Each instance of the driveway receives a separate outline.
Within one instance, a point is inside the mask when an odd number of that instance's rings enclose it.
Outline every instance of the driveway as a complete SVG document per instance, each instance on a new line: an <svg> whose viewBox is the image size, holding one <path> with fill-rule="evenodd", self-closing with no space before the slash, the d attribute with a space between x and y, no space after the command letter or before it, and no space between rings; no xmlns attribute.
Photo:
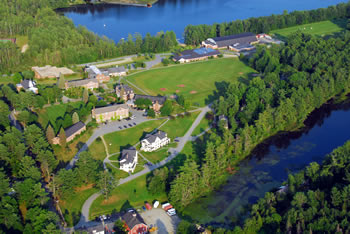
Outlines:
<svg viewBox="0 0 350 234"><path fill-rule="evenodd" d="M144 220L146 224L150 227L151 225L157 227L158 230L152 233L158 234L157 233L161 234L168 233L172 234L176 233L176 229L180 221L180 219L177 215L173 216L169 216L163 209L158 208L156 209L148 210L144 212L140 213L141 216Z"/></svg>
<svg viewBox="0 0 350 234"><path fill-rule="evenodd" d="M84 151L87 150L90 145L99 137L109 133L120 131L126 129L124 126L127 126L127 128L132 128L127 124L131 124L133 128L134 127L141 123L148 121L153 121L149 119L147 119L144 115L143 117L144 112L132 109L131 111L132 113L136 118L131 120L125 120L110 122L106 124L100 124L98 128L95 130L93 134L88 140L82 147L79 151L66 167L67 170L72 168L75 164L76 162L79 158L79 154ZM132 124L135 123L136 125Z"/></svg>

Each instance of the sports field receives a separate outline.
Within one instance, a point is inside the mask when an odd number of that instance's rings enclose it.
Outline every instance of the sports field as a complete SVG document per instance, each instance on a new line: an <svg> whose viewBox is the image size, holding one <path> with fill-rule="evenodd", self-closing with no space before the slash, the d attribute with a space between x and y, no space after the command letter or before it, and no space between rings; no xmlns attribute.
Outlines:
<svg viewBox="0 0 350 234"><path fill-rule="evenodd" d="M270 34L274 34L277 36L284 37L296 32L299 31L310 34L319 36L323 36L328 35L342 31L346 26L346 20L337 20L333 21L323 21L314 23L295 26L282 29L276 30L271 31Z"/></svg>
<svg viewBox="0 0 350 234"><path fill-rule="evenodd" d="M202 62L184 64L151 70L130 75L127 79L151 95L165 95L182 94L191 100L193 105L197 104L203 107L206 103L205 101L216 89L216 83L223 82L235 82L244 80L248 78L248 74L254 73L254 70L235 58L227 58L223 59L215 59Z"/></svg>

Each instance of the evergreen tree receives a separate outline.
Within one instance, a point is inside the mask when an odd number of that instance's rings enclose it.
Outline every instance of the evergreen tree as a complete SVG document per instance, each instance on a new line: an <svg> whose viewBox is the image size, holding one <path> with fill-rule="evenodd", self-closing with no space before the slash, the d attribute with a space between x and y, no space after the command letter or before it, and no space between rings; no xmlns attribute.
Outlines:
<svg viewBox="0 0 350 234"><path fill-rule="evenodd" d="M101 191L104 196L105 200L107 200L112 190L116 187L118 183L113 175L106 170L105 170L101 172L100 175L98 183L98 187L99 187Z"/></svg>
<svg viewBox="0 0 350 234"><path fill-rule="evenodd" d="M66 136L65 131L63 127L61 127L59 134L60 144L64 149L66 146Z"/></svg>
<svg viewBox="0 0 350 234"><path fill-rule="evenodd" d="M83 99L84 103L87 103L89 99L89 94L87 89L84 89L83 94Z"/></svg>
<svg viewBox="0 0 350 234"><path fill-rule="evenodd" d="M65 89L65 78L63 74L61 73L60 73L57 86L58 86L59 89Z"/></svg>
<svg viewBox="0 0 350 234"><path fill-rule="evenodd" d="M75 124L79 122L80 121L79 118L79 114L78 116L77 112L74 112L72 116L72 120L73 124Z"/></svg>

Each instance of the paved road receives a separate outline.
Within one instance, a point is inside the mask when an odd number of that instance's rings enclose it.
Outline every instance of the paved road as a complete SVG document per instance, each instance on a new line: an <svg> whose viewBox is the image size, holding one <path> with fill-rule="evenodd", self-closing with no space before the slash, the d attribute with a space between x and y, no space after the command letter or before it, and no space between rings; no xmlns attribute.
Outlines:
<svg viewBox="0 0 350 234"><path fill-rule="evenodd" d="M127 126L127 129L131 127L127 124L132 124L134 127L133 123L139 124L148 121L153 121L150 119L148 119L142 115L145 113L142 111L135 110L131 110L131 111L136 117L135 119L131 120L126 120L111 122L105 125L101 125L95 130L93 134L88 140L82 147L75 156L66 167L67 170L73 168L76 162L79 158L79 154L84 151L88 149L88 148L97 138L106 134L118 131L124 130L126 128L123 126Z"/></svg>
<svg viewBox="0 0 350 234"><path fill-rule="evenodd" d="M158 163L151 166L146 166L145 169L126 178L120 180L118 185L121 185L139 177L148 173L158 168L163 166L169 162L173 159L182 151L184 147L187 142L193 140L192 133L201 121L210 110L209 106L200 109L201 112L193 123L191 127L183 137L181 137L176 148L169 149L170 155L165 159ZM89 197L84 204L82 208L80 222L73 228L79 228L83 226L87 226L89 221L89 211L92 204L95 199L102 194L98 192Z"/></svg>

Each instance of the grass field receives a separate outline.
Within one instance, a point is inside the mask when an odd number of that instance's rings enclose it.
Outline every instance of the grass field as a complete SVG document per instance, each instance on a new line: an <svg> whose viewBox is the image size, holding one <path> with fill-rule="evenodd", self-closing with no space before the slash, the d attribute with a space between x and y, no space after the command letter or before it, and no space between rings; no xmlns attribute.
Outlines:
<svg viewBox="0 0 350 234"><path fill-rule="evenodd" d="M92 187L92 185L87 185L89 186L85 186L75 189L75 192L71 194L64 200L60 200L59 204L66 221L68 224L68 226L73 226L73 225L78 223L80 218L81 209L85 201L94 193L98 191L98 189Z"/></svg>
<svg viewBox="0 0 350 234"><path fill-rule="evenodd" d="M270 34L274 34L279 37L282 38L287 36L300 30L301 32L319 36L323 36L328 35L342 31L346 26L346 20L338 20L334 21L323 21L314 23L295 26L282 29L276 30L271 31Z"/></svg>
<svg viewBox="0 0 350 234"><path fill-rule="evenodd" d="M102 138L98 138L89 146L88 150L91 154L94 159L103 161L106 157L107 156L106 154L104 145L101 139Z"/></svg>
<svg viewBox="0 0 350 234"><path fill-rule="evenodd" d="M117 179L125 178L129 176L130 175L126 172L115 168L108 163L106 163L106 165L109 170L114 176ZM112 163L115 167L119 168L119 163L115 162L112 162Z"/></svg>
<svg viewBox="0 0 350 234"><path fill-rule="evenodd" d="M194 63L173 66L155 69L130 75L127 79L147 92L153 95L169 95L177 93L182 94L186 97L191 99L193 104L197 104L201 106L205 106L205 101L216 89L216 82L237 82L240 78L247 79L249 74L255 71L237 59L228 58L226 59L217 59Z"/></svg>
<svg viewBox="0 0 350 234"><path fill-rule="evenodd" d="M42 109L37 110L38 118L38 120L41 125L45 130L49 121L50 122L54 130L59 131L56 126L56 120L59 118L64 118L66 111L68 105L74 106L72 107L76 109L79 108L81 104L82 106L82 102L73 102L75 103L63 104L55 105Z"/></svg>
<svg viewBox="0 0 350 234"><path fill-rule="evenodd" d="M146 175L137 178L114 189L109 199L105 201L103 196L99 196L93 203L90 209L90 218L93 218L102 214L108 214L115 210L118 212L132 207L139 208L144 205L144 202L147 201L150 203L156 200L163 202L167 200L167 197L165 193L154 195L150 194L146 186Z"/></svg>
<svg viewBox="0 0 350 234"><path fill-rule="evenodd" d="M146 133L150 133L151 132L156 128L160 126L165 120L152 120L154 121L149 121L138 125L132 128L127 129L105 135L104 134L104 138L107 144L109 153L111 154L116 153L121 151L121 147L131 146L139 142Z"/></svg>
<svg viewBox="0 0 350 234"><path fill-rule="evenodd" d="M185 134L191 126L195 119L196 119L200 112L199 111L197 112L191 113L191 116L177 117L174 119L170 120L164 125L160 128L160 130L165 131L168 135L172 141L173 139L177 137L181 137L185 135Z"/></svg>
<svg viewBox="0 0 350 234"><path fill-rule="evenodd" d="M173 147L173 148L177 146L177 144L178 143L174 142L168 145L161 148L155 151L151 152L141 152L141 154L153 163L156 163L164 159L169 155L168 150Z"/></svg>

